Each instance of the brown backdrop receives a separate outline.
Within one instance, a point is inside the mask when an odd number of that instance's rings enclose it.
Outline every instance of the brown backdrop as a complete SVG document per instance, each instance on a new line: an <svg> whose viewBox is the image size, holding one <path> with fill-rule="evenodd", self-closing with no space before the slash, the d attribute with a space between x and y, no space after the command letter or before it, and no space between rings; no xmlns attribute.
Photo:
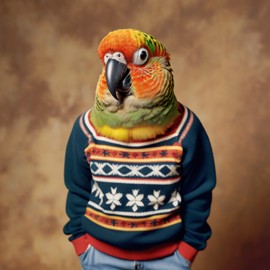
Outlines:
<svg viewBox="0 0 270 270"><path fill-rule="evenodd" d="M34 1L1 0L0 5L0 83L1 87L0 142L1 149L0 178L0 214L0 268L5 270L30 269L80 269L78 260L62 232L62 227L67 220L65 213L66 190L63 183L63 161L65 145L75 118L82 112L92 106L96 83L102 67L96 52L100 40L107 32L120 28L138 28L153 35L163 42L171 54L175 77L176 93L178 99L197 113L206 128L211 139L216 161L218 184L214 194L212 213L210 220L213 230L213 235L205 252L200 253L194 265L193 270L209 270L270 269L269 254L270 247L269 210L270 203L269 196L269 140L270 34L270 1L237 0L204 1L198 0L98 1Z"/></svg>

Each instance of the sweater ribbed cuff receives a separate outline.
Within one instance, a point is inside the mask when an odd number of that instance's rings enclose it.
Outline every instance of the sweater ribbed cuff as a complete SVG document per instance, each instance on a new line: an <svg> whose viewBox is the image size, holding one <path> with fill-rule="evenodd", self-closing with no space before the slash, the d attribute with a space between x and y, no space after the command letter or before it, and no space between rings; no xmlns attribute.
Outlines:
<svg viewBox="0 0 270 270"><path fill-rule="evenodd" d="M191 262L193 262L198 252L198 250L197 250L185 242L181 241L178 246L178 250L184 258ZM87 248L89 244L89 241L87 235L83 235L83 236L77 238L71 241L74 247L75 251L78 256L84 253Z"/></svg>
<svg viewBox="0 0 270 270"><path fill-rule="evenodd" d="M87 237L87 235L83 235L83 236L77 238L71 241L72 245L73 244L75 251L78 256L84 253L86 250L89 244Z"/></svg>
<svg viewBox="0 0 270 270"><path fill-rule="evenodd" d="M185 242L181 241L178 246L178 250L181 255L186 259L191 262L193 262L198 252L198 250L197 250Z"/></svg>

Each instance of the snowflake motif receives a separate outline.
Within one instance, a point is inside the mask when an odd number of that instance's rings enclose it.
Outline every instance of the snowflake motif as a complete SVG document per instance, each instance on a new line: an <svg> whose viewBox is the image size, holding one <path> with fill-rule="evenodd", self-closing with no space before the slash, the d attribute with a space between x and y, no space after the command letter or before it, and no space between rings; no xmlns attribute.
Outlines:
<svg viewBox="0 0 270 270"><path fill-rule="evenodd" d="M132 208L133 212L136 212L138 210L138 206L141 207L145 206L144 205L144 202L143 204L142 200L144 197L144 195L142 194L137 194L139 193L139 189L135 190L132 190L132 194L127 194L126 196L129 201L126 205L127 206L133 207Z"/></svg>
<svg viewBox="0 0 270 270"><path fill-rule="evenodd" d="M169 203L170 203L174 204L172 205L176 207L180 204L181 201L181 197L180 194L176 189L171 195L171 197Z"/></svg>
<svg viewBox="0 0 270 270"><path fill-rule="evenodd" d="M158 210L160 205L161 205L165 204L163 202L165 198L165 195L160 196L160 189L159 191L155 191L155 189L153 195L148 195L148 198L150 202L149 205L153 205L154 210Z"/></svg>
<svg viewBox="0 0 270 270"><path fill-rule="evenodd" d="M108 200L107 200L106 204L110 204L110 205L111 210L113 210L117 207L115 206L120 206L122 205L120 201L121 197L122 199L123 194L121 193L117 193L117 188L112 188L111 186L111 193L106 193L106 196Z"/></svg>
<svg viewBox="0 0 270 270"><path fill-rule="evenodd" d="M92 193L96 192L95 197L98 197L100 200L99 206L100 205L103 203L103 199L104 195L102 191L99 187L97 183L95 182L92 187Z"/></svg>

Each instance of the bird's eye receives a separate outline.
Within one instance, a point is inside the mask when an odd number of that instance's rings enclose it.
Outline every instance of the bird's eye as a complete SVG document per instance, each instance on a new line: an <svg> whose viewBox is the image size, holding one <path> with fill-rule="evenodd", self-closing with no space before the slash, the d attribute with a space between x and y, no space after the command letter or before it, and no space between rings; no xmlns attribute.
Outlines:
<svg viewBox="0 0 270 270"><path fill-rule="evenodd" d="M112 57L112 54L110 53L106 53L104 57L104 60L105 64L106 64L108 60Z"/></svg>
<svg viewBox="0 0 270 270"><path fill-rule="evenodd" d="M146 63L148 59L149 55L147 50L145 48L141 48L134 53L133 62L136 65L142 65Z"/></svg>

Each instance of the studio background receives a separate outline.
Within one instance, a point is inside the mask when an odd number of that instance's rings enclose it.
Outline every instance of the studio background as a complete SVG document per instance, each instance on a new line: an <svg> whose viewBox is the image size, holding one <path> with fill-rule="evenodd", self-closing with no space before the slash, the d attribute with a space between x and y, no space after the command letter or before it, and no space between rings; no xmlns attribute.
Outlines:
<svg viewBox="0 0 270 270"><path fill-rule="evenodd" d="M218 183L215 190L210 222L214 232L206 250L198 255L192 270L209 270L270 269L269 251L270 247L269 211L270 169L269 162L270 54L270 1L234 0L201 1L197 0L91 1L0 0L0 9L0 192L0 268L5 270L30 269L42 270L55 269L80 269L79 262L70 243L61 231L67 220L65 212L66 189L63 182L63 169L65 146L74 121L78 115L93 106L95 88L102 66L97 54L97 48L100 41L108 32L120 28L136 28L153 35L165 45L171 55L175 79L175 90L178 100L189 107L199 116L209 135L215 156Z"/></svg>

